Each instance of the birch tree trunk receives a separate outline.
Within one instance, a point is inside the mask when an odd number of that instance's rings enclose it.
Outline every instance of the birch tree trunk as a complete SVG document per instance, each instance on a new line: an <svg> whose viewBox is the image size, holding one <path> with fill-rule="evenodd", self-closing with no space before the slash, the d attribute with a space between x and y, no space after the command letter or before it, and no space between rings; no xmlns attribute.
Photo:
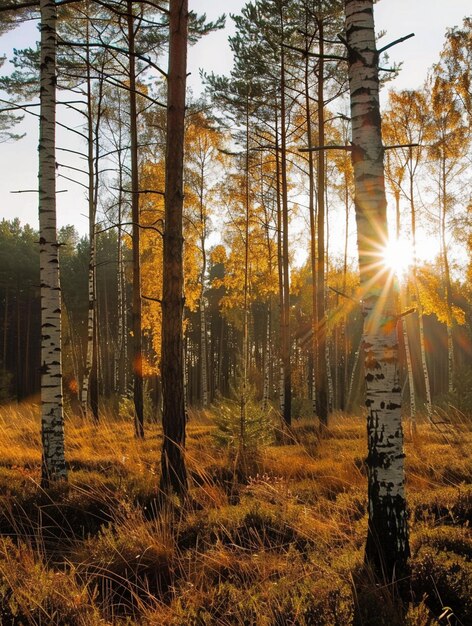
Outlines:
<svg viewBox="0 0 472 626"><path fill-rule="evenodd" d="M167 118L165 212L163 263L162 333L162 354L161 367L163 390L163 443L161 461L161 488L166 492L173 490L181 496L185 496L187 489L187 475L184 456L186 423L184 391L183 332L182 324L183 314L183 177L184 130L186 92L188 9L188 0L169 0L169 52Z"/></svg>
<svg viewBox="0 0 472 626"><path fill-rule="evenodd" d="M426 403L427 416L430 421L432 420L432 406L431 389L426 357L426 349L424 328L423 311L419 291L417 273L416 236L416 211L414 197L414 183L413 168L410 164L410 174L409 178L410 186L410 203L413 256L412 262L413 264L413 285L418 317L421 360L425 387ZM409 149L409 160L412 164L412 148Z"/></svg>
<svg viewBox="0 0 472 626"><path fill-rule="evenodd" d="M408 382L409 386L410 408L410 413L411 423L413 424L415 420L416 410L416 404L414 379L410 346L406 319L403 318L401 322L403 339L407 369ZM400 222L401 218L400 207L400 193L397 189L395 193L396 225L396 242L398 243L400 236ZM399 294L400 312L406 308L407 302L407 287L399 286Z"/></svg>
<svg viewBox="0 0 472 626"><path fill-rule="evenodd" d="M271 352L271 305L270 298L267 304L266 327L266 339L263 362L263 382L262 405L263 411L267 411L269 409L270 391L270 374Z"/></svg>
<svg viewBox="0 0 472 626"><path fill-rule="evenodd" d="M60 287L58 249L56 226L56 195L55 176L56 172L55 143L56 62L56 9L54 0L40 0L41 23L40 86L39 174L40 271L41 315L41 373L42 485L46 488L51 481L67 479L64 444L63 394L62 378L61 331L61 291Z"/></svg>
<svg viewBox="0 0 472 626"><path fill-rule="evenodd" d="M446 319L448 358L448 393L452 394L454 390L455 358L454 352L453 333L452 298L452 293L449 263L446 240L446 221L448 204L447 193L446 158L442 153L441 168L441 187L440 189L441 201L440 244L441 252L443 259L445 290L446 309L447 313Z"/></svg>
<svg viewBox="0 0 472 626"><path fill-rule="evenodd" d="M98 339L96 301L96 203L97 194L96 183L98 163L95 159L94 146L94 121L90 53L90 48L87 47L85 52L86 56L87 110L87 119L88 153L87 157L88 167L88 197L89 219L89 252L87 338L86 361L82 386L82 395L81 399L82 411L85 417L89 404L92 409L94 419L98 421L98 374L96 370L98 365L97 352L97 343ZM86 30L86 42L90 41L88 11L88 3L87 5ZM98 150L98 135L97 138L97 152Z"/></svg>
<svg viewBox="0 0 472 626"><path fill-rule="evenodd" d="M355 180L355 203L359 260L364 317L363 343L365 367L368 447L367 467L369 519L365 558L379 573L383 572L386 579L391 579L404 569L409 553L408 531L404 485L403 436L401 417L401 391L398 378L398 342L396 328L395 301L392 281L387 280L387 272L379 268L379 261L387 239L386 201L379 101L378 56L376 49L373 13L373 0L345 0L346 32L348 52L349 83L351 98L352 138L352 156Z"/></svg>

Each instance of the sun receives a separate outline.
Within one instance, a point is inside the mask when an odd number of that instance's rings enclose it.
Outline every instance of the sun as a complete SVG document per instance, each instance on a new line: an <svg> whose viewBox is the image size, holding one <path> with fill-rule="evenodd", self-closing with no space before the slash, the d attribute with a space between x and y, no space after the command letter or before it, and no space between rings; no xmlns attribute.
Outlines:
<svg viewBox="0 0 472 626"><path fill-rule="evenodd" d="M413 258L411 242L401 238L389 240L383 251L383 262L387 269L396 275L399 280L405 279L413 263Z"/></svg>

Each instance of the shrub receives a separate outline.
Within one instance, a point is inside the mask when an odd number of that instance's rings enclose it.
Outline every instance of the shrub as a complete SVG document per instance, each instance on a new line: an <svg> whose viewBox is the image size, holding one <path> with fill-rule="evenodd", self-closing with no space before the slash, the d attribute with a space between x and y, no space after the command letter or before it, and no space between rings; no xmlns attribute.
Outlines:
<svg viewBox="0 0 472 626"><path fill-rule="evenodd" d="M453 615L457 618L459 624L472 624L472 597L470 593L472 586L472 563L462 556L452 553L439 551L427 545L420 548L416 556L411 560L412 578L412 588L418 597L428 596L426 602L436 616L439 617L448 606L449 610L449 623L454 625Z"/></svg>
<svg viewBox="0 0 472 626"><path fill-rule="evenodd" d="M0 624L32 625L45 624L52 626L94 626L103 623L93 602L93 597L87 585L80 585L76 579L74 570L58 570L48 569L38 554L26 545L18 547L9 539L1 539L0 544Z"/></svg>

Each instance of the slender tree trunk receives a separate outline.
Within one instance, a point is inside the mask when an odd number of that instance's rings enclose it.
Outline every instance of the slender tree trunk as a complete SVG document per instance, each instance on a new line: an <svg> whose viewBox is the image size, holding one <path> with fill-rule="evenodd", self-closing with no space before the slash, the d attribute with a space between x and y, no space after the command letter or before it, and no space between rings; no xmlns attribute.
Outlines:
<svg viewBox="0 0 472 626"><path fill-rule="evenodd" d="M132 235L133 275L132 318L133 342L133 366L135 422L135 435L139 438L144 438L143 370L142 321L141 278L140 255L140 225L139 192L138 149L137 126L136 81L135 58L135 29L133 11L133 1L127 0L128 41L129 48L130 112L131 174Z"/></svg>
<svg viewBox="0 0 472 626"><path fill-rule="evenodd" d="M276 170L276 192L277 214L277 263L278 273L279 307L280 345L279 343L280 350L279 354L280 362L279 393L279 406L282 417L285 413L285 399L284 376L283 345L284 329L284 272L283 274L284 259L282 241L282 216L281 195L280 172L280 154L279 125L277 111L277 103L275 109L275 148Z"/></svg>
<svg viewBox="0 0 472 626"><path fill-rule="evenodd" d="M270 298L267 304L266 327L266 338L263 363L263 374L264 378L263 382L262 405L263 411L267 411L269 409L270 391L270 373L271 351L271 305Z"/></svg>
<svg viewBox="0 0 472 626"><path fill-rule="evenodd" d="M314 176L314 163L313 152L311 151L312 143L312 128L310 99L309 80L309 57L307 53L305 56L305 70L304 77L306 120L308 155L308 166L309 188L308 194L309 206L310 234L310 255L312 282L312 359L313 363L312 376L312 406L313 414L317 415L316 382L316 369L318 346L317 319L317 297L316 284L317 280L316 261L316 227L315 204L314 191L315 193Z"/></svg>
<svg viewBox="0 0 472 626"><path fill-rule="evenodd" d="M352 126L352 155L355 179L355 201L364 321L363 341L365 365L368 447L367 467L368 479L368 531L365 556L378 572L383 572L387 580L402 574L409 554L408 531L404 488L403 435L401 416L401 390L398 377L398 347L393 282L387 279L387 272L378 269L379 249L387 240L386 202L379 102L378 55L376 50L373 14L373 0L345 0L346 27Z"/></svg>
<svg viewBox="0 0 472 626"><path fill-rule="evenodd" d="M32 386L30 383L30 371L31 367L30 358L31 328L31 295L30 288L28 288L28 299L27 314L26 329L25 352L25 369L24 378L26 393L30 396Z"/></svg>
<svg viewBox="0 0 472 626"><path fill-rule="evenodd" d="M3 338L2 365L4 370L7 371L7 363L8 339L9 321L9 317L8 313L9 309L9 285L7 284L5 288L5 302L4 311Z"/></svg>
<svg viewBox="0 0 472 626"><path fill-rule="evenodd" d="M281 97L280 111L281 123L280 143L281 157L281 182L282 204L282 245L283 267L283 324L282 347L284 402L283 420L287 426L291 426L291 397L292 393L291 378L291 349L290 326L290 287L289 276L288 205L287 162L286 117L285 71L285 50L281 46L281 83L280 87ZM281 14L281 23L283 26L283 18ZM283 28L282 30L282 41L283 39Z"/></svg>
<svg viewBox="0 0 472 626"><path fill-rule="evenodd" d="M417 270L416 237L416 211L414 197L414 181L412 161L412 147L409 151L410 168L409 169L410 173L409 177L410 197L411 228L412 240L413 257L412 261L413 265L413 282L414 294L416 301L419 329L419 335L421 359L424 383L425 387L426 407L428 419L432 421L432 405L430 379L427 364L424 325L423 312L418 285Z"/></svg>
<svg viewBox="0 0 472 626"><path fill-rule="evenodd" d="M81 401L83 414L86 415L90 403L94 419L98 421L98 392L96 367L97 363L96 354L97 338L96 297L96 231L95 227L96 219L95 163L94 146L94 126L90 52L90 48L86 47L86 53L87 112L88 156L88 197L89 219L89 256L88 279L88 304L86 361L83 379ZM86 41L89 42L89 21L87 17L86 24Z"/></svg>
<svg viewBox="0 0 472 626"><path fill-rule="evenodd" d="M415 389L410 346L406 319L403 317L401 323L407 369L407 374L409 387L410 407L410 415L412 423L415 421L416 409ZM396 189L395 196L396 224L396 241L398 244L400 237L400 225L401 221L400 204L400 191ZM400 311L406 308L407 302L405 287L400 284L399 289L399 297Z"/></svg>
<svg viewBox="0 0 472 626"><path fill-rule="evenodd" d="M21 318L20 297L20 293L19 282L17 282L16 293L16 323L17 327L16 330L16 362L16 390L17 402L20 402L21 398L22 374L21 342Z"/></svg>
<svg viewBox="0 0 472 626"><path fill-rule="evenodd" d="M119 344L118 358L119 384L118 389L121 394L128 394L128 371L129 367L128 358L128 337L127 288L125 265L123 255L123 229L122 225L123 219L123 170L122 155L121 150L118 153L119 177L118 216L118 236L117 247L118 275L117 279L118 287L118 326ZM121 145L121 134L120 136L120 147Z"/></svg>
<svg viewBox="0 0 472 626"><path fill-rule="evenodd" d="M206 269L206 247L205 243L206 235L206 220L204 202L204 166L203 159L200 174L199 205L200 215L201 237L202 264L201 279L201 286L202 290L200 300L200 361L201 383L201 400L203 409L207 408L209 391L208 386L208 369L207 346L206 317L205 297L204 293L205 289Z"/></svg>
<svg viewBox="0 0 472 626"><path fill-rule="evenodd" d="M56 198L55 175L56 166L55 149L56 57L56 8L54 0L40 0L41 22L40 97L39 179L40 264L41 302L41 369L42 485L46 488L51 481L67 479L67 474L65 461L61 342L61 291L60 287L58 249L56 226Z"/></svg>
<svg viewBox="0 0 472 626"><path fill-rule="evenodd" d="M162 469L161 488L165 491L173 490L182 497L187 493L187 475L184 456L186 423L184 393L183 335L182 331L183 307L183 232L182 228L184 131L186 92L188 10L188 0L169 0L169 49L166 159L165 216L163 262L162 339L163 424L163 442L161 462Z"/></svg>
<svg viewBox="0 0 472 626"><path fill-rule="evenodd" d="M441 164L442 168L442 201L441 214L440 239L443 262L445 286L445 295L447 314L447 321L446 325L447 333L448 361L448 393L452 394L454 390L455 362L453 334L452 297L452 292L449 263L446 240L447 192L446 159L443 155Z"/></svg>
<svg viewBox="0 0 472 626"><path fill-rule="evenodd" d="M249 294L249 237L250 231L249 227L250 213L249 162L249 94L247 94L246 101L246 143L245 166L245 252L244 265L243 318L242 357L242 386L240 394L240 425L238 459L241 466L243 469L246 461L245 448L246 439L245 435L247 416L248 390L249 348L249 330L248 326L249 322L248 316Z"/></svg>
<svg viewBox="0 0 472 626"><path fill-rule="evenodd" d="M316 371L317 405L318 416L322 427L326 427L328 423L328 394L326 336L325 293L325 267L326 263L325 250L325 151L321 149L318 153L317 176L317 279L316 283L317 313L317 352ZM319 18L318 23L319 49L320 57L318 67L318 92L317 96L318 104L318 147L323 147L325 143L324 116L324 62L323 21Z"/></svg>
<svg viewBox="0 0 472 626"><path fill-rule="evenodd" d="M342 375L340 401L340 406L341 410L347 410L346 396L348 376L348 344L347 325L348 317L346 313L343 314L341 337L342 346L341 371ZM347 260L349 233L349 191L347 174L346 172L345 179L344 201L345 205L345 236L344 243L343 266L343 274L342 291L346 296L347 278Z"/></svg>

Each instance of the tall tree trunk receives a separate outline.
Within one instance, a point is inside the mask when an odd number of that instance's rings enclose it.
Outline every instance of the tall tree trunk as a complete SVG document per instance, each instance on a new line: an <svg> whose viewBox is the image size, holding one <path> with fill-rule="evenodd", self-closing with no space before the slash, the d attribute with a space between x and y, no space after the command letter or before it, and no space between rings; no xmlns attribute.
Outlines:
<svg viewBox="0 0 472 626"><path fill-rule="evenodd" d="M202 159L200 175L199 204L201 235L202 266L201 275L201 286L202 290L200 300L200 362L201 384L201 402L204 409L208 407L208 397L209 393L208 384L208 370L207 347L206 316L205 293L206 265L206 219L204 203L204 164Z"/></svg>
<svg viewBox="0 0 472 626"><path fill-rule="evenodd" d="M325 296L325 267L326 263L325 252L325 151L320 149L318 153L317 176L317 278L316 282L317 314L316 324L317 328L317 349L316 372L317 410L321 427L328 425L328 391L327 368ZM324 64L323 19L318 20L319 51L320 55L318 67L318 92L317 96L318 104L318 144L320 148L324 147L325 140L324 121Z"/></svg>
<svg viewBox="0 0 472 626"><path fill-rule="evenodd" d="M419 327L419 335L421 359L425 390L427 415L429 420L432 421L432 408L431 389L426 357L426 351L423 312L418 286L417 269L416 240L416 211L414 197L414 183L413 168L410 164L410 177L409 175L410 196L411 228L412 239L413 257L412 261L413 265L413 282L417 311ZM412 147L409 150L409 158L411 164L412 161Z"/></svg>
<svg viewBox="0 0 472 626"><path fill-rule="evenodd" d="M446 156L442 155L441 187L442 191L441 196L441 212L440 235L441 252L443 259L443 264L445 287L445 294L447 317L446 327L447 331L448 363L448 393L452 394L454 390L455 360L453 337L452 295L449 261L448 257L446 239L447 196Z"/></svg>
<svg viewBox="0 0 472 626"><path fill-rule="evenodd" d="M117 285L118 289L118 357L118 370L119 382L118 389L120 394L128 394L128 337L127 288L125 265L123 255L123 228L122 224L123 220L123 173L122 150L118 150L119 184L118 207L117 261L118 265ZM119 147L121 148L122 144L121 137L121 125L120 132Z"/></svg>
<svg viewBox="0 0 472 626"><path fill-rule="evenodd" d="M347 329L348 315L344 311L342 321L342 329L341 333L342 341L341 376L342 380L341 383L340 406L341 410L347 410L346 394L347 390L348 372L348 338ZM349 190L347 172L345 168L345 187L344 192L345 214L345 234L343 260L343 271L342 292L346 296L347 278L347 262L348 252L349 230Z"/></svg>
<svg viewBox="0 0 472 626"><path fill-rule="evenodd" d="M281 46L281 81L280 90L281 96L280 113L281 121L280 144L281 158L280 162L281 176L282 211L282 247L283 269L283 313L282 317L283 323L282 348L283 375L284 405L283 418L286 425L291 426L291 397L292 393L291 378L291 348L290 325L290 279L289 275L288 210L287 158L286 121L285 67L285 50ZM283 17L281 13L282 35L283 41Z"/></svg>
<svg viewBox="0 0 472 626"><path fill-rule="evenodd" d="M240 424L238 458L239 466L244 469L246 461L245 449L246 439L245 435L247 416L248 390L249 348L249 330L248 326L249 322L248 310L249 282L249 237L250 231L249 227L250 213L249 165L249 95L247 92L246 99L246 140L245 163L245 220L244 243L245 247L244 268L243 305L243 324L242 347L242 384L240 392Z"/></svg>
<svg viewBox="0 0 472 626"><path fill-rule="evenodd" d="M128 0L127 5L128 39L129 50L130 108L131 180L132 232L132 256L133 272L132 319L133 341L133 391L135 414L135 434L139 439L144 437L143 371L142 320L141 279L140 254L140 223L138 153L137 124L136 84L135 55L135 31L133 9L133 2Z"/></svg>
<svg viewBox="0 0 472 626"><path fill-rule="evenodd" d="M271 352L271 301L270 297L267 303L266 324L266 337L264 349L263 364L263 379L262 402L262 407L263 411L267 411L269 409L270 393L270 374Z"/></svg>
<svg viewBox="0 0 472 626"><path fill-rule="evenodd" d="M307 142L308 152L308 167L309 189L308 197L309 205L310 239L310 253L312 284L312 360L313 364L312 373L312 406L313 414L317 415L316 380L318 342L317 323L317 295L316 286L317 282L316 259L316 226L315 203L314 193L315 189L314 178L314 162L312 146L311 100L309 86L309 56L305 53L304 89L306 116ZM308 54L308 40L306 43Z"/></svg>
<svg viewBox="0 0 472 626"><path fill-rule="evenodd" d="M58 249L56 226L56 192L55 173L56 167L55 146L56 60L56 8L54 0L40 0L41 22L40 93L39 180L40 265L41 323L41 372L42 486L47 487L51 481L67 479L64 444L63 394L61 342L61 291L60 287Z"/></svg>
<svg viewBox="0 0 472 626"><path fill-rule="evenodd" d="M401 417L401 390L398 378L398 347L393 282L388 280L386 271L379 271L378 264L381 248L387 241L386 201L379 101L378 56L376 49L373 13L373 0L345 0L346 27L352 126L352 156L355 180L355 202L364 322L363 342L365 366L368 448L367 466L368 480L368 531L365 556L367 561L388 579L401 575L409 555L408 531L404 488L403 437Z"/></svg>
<svg viewBox="0 0 472 626"><path fill-rule="evenodd" d="M87 414L88 405L93 407L92 411L94 419L98 420L98 392L96 367L97 363L96 355L97 337L96 294L96 209L94 137L94 128L90 52L90 48L87 47L85 52L86 56L87 111L87 129L88 141L87 146L88 152L87 156L88 166L88 198L89 220L89 256L88 279L88 304L86 361L82 385L82 395L81 400L83 415ZM89 42L89 21L86 17L86 41Z"/></svg>
<svg viewBox="0 0 472 626"><path fill-rule="evenodd" d="M409 386L410 408L410 415L412 423L413 424L415 420L416 410L416 405L414 379L413 373L411 353L406 319L402 318L401 324L407 369L407 373ZM396 229L396 241L398 245L400 237L400 225L401 221L400 204L400 192L398 188L395 192ZM401 283L399 286L399 296L400 312L407 306L407 296L406 289Z"/></svg>
<svg viewBox="0 0 472 626"><path fill-rule="evenodd" d="M279 406L282 417L285 415L285 393L284 382L283 339L285 330L284 321L284 275L283 270L284 262L284 258L282 242L283 237L282 232L282 213L281 194L280 165L280 140L279 125L277 111L277 102L275 108L275 148L276 170L276 195L277 217L277 257L279 308L279 324L280 330L279 345L280 349L279 354L280 363L279 390Z"/></svg>
<svg viewBox="0 0 472 626"><path fill-rule="evenodd" d="M161 488L165 491L173 490L182 497L187 493L187 475L184 456L186 423L184 393L183 331L182 327L183 311L183 231L182 227L183 205L183 171L187 52L188 10L188 0L169 0L169 52L167 118L165 209L163 264L162 333L162 364L161 368L163 388L163 442L161 462L162 467Z"/></svg>

